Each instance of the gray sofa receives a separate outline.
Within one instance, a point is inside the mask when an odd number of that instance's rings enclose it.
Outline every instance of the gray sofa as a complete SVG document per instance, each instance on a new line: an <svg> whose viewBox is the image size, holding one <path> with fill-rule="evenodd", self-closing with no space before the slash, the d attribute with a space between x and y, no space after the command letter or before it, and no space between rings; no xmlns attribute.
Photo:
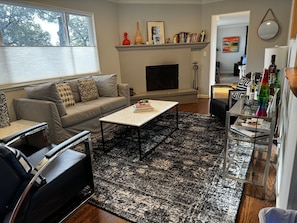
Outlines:
<svg viewBox="0 0 297 223"><path fill-rule="evenodd" d="M57 82L51 82L24 87L27 94L27 98L18 98L14 99L14 107L17 119L24 119L39 122L47 122L49 126L50 136L53 143L59 143L79 132L83 130L88 130L94 134L100 133L100 123L98 119L101 117L119 110L130 105L130 94L128 84L117 83L117 77L114 73L107 75L96 75L68 80L64 80Z"/></svg>

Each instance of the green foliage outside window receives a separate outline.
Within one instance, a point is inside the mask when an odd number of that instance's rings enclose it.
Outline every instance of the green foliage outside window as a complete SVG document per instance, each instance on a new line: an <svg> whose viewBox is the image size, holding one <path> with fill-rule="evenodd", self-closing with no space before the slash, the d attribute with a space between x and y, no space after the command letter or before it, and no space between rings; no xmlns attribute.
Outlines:
<svg viewBox="0 0 297 223"><path fill-rule="evenodd" d="M0 39L0 43L5 46L80 46L90 46L94 45L90 40L90 36L91 18L87 15L79 15L67 12L48 10L38 8L21 6L10 4L0 4L0 38L2 35L2 40Z"/></svg>

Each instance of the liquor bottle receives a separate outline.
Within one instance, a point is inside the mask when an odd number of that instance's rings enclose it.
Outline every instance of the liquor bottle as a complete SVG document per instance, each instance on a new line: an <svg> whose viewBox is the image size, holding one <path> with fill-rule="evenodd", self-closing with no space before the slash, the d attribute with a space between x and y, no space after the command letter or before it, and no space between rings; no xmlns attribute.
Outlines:
<svg viewBox="0 0 297 223"><path fill-rule="evenodd" d="M252 104L254 102L255 94L256 83L255 82L255 72L252 72L251 75L251 81L249 85L249 90L250 88L249 93L249 100Z"/></svg>
<svg viewBox="0 0 297 223"><path fill-rule="evenodd" d="M271 63L269 67L269 87L270 95L274 95L274 88L276 79L276 75L277 67L275 63L275 57L277 56L273 55L271 57Z"/></svg>

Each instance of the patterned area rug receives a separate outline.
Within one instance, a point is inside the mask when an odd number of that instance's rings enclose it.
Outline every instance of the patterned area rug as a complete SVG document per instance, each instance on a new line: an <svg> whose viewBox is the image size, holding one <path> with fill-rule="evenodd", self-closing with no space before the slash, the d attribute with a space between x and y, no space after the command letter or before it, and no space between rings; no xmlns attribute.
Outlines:
<svg viewBox="0 0 297 223"><path fill-rule="evenodd" d="M179 113L179 128L166 138L169 131L165 126L174 126L175 114L170 112L163 115L153 123L146 126L142 133L142 143L144 150L149 150L154 146L158 146L140 162L137 140L131 136L132 130L125 127L117 127L108 134L110 140L106 143L117 143L109 152L105 153L98 149L94 149L94 163L95 194L91 199L90 203L132 222L146 223L183 223L206 222L218 223L227 222L235 222L243 190L243 184L232 180L223 178L223 168L224 124L216 119L206 115L182 112ZM158 144L161 139L165 139L162 143ZM117 137L124 137L124 140Z"/></svg>

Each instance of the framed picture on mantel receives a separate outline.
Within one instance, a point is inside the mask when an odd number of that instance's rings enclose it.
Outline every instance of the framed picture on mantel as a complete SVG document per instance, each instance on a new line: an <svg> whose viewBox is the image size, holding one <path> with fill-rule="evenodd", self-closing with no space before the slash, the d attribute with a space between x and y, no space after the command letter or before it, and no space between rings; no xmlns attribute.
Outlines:
<svg viewBox="0 0 297 223"><path fill-rule="evenodd" d="M162 21L150 21L148 22L147 23L148 40L149 44L163 44L165 43L164 26L164 22Z"/></svg>

